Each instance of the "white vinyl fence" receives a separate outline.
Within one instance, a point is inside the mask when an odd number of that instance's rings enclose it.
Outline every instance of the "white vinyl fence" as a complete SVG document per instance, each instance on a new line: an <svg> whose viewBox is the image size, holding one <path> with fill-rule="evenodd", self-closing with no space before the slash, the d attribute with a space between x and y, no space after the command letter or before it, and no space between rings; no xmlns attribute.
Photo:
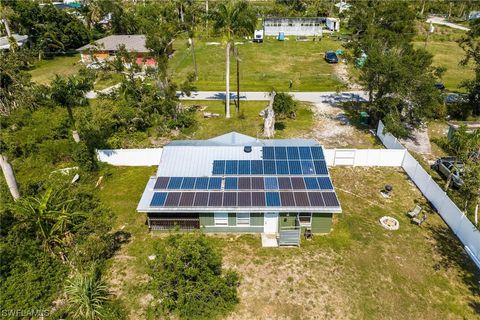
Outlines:
<svg viewBox="0 0 480 320"><path fill-rule="evenodd" d="M405 156L406 150L372 149L325 149L324 153L327 165L332 166L388 166L401 167Z"/></svg>
<svg viewBox="0 0 480 320"><path fill-rule="evenodd" d="M405 155L403 160L402 167L410 178L411 178L423 194L432 204L446 223L457 236L463 244L466 251L480 270L480 231L476 228L436 182L432 178L418 162L409 152L405 150ZM383 134L384 126L380 121L377 131L377 135L387 148L396 149L404 148L393 135L387 133Z"/></svg>
<svg viewBox="0 0 480 320"><path fill-rule="evenodd" d="M162 148L151 148L147 149L117 149L101 150L97 150L97 156L99 161L108 163L115 166L153 166L159 164L162 153Z"/></svg>

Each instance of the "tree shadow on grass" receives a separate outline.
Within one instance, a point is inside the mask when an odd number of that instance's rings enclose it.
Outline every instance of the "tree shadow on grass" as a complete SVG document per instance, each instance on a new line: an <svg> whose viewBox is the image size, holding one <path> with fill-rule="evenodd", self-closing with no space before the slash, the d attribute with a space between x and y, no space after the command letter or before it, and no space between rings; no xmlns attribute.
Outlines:
<svg viewBox="0 0 480 320"><path fill-rule="evenodd" d="M460 274L463 281L471 292L473 296L478 297L480 296L480 272L464 249L461 243L448 227L444 226L430 226L432 233L432 235L436 242L434 248L440 259L434 266L434 270L447 270L453 267L459 268L461 270ZM475 300L470 300L469 305L476 313L480 314L480 302Z"/></svg>

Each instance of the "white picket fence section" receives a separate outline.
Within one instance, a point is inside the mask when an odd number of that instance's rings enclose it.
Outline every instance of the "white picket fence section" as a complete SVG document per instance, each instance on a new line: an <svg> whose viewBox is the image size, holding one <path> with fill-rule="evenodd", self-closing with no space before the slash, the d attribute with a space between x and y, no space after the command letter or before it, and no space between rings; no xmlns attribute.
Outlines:
<svg viewBox="0 0 480 320"><path fill-rule="evenodd" d="M115 166L153 166L159 164L162 153L163 148L149 148L147 149L117 149L97 150L97 157L99 161L108 163Z"/></svg>
<svg viewBox="0 0 480 320"><path fill-rule="evenodd" d="M384 126L380 120L377 130L377 135L385 146L388 148L405 150L405 155L403 160L402 167L408 175L417 186L425 197L431 202L443 219L464 245L465 250L480 270L480 232L455 204L412 155L407 151L404 148L393 135L383 132Z"/></svg>

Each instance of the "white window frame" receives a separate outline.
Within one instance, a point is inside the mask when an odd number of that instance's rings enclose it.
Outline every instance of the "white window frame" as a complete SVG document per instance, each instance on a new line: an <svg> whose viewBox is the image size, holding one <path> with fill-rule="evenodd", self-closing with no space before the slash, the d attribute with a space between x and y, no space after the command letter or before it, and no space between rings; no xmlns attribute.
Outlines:
<svg viewBox="0 0 480 320"><path fill-rule="evenodd" d="M226 212L214 212L214 226L224 227L228 227L229 223L228 222L228 213Z"/></svg>
<svg viewBox="0 0 480 320"><path fill-rule="evenodd" d="M298 217L299 221L301 227L311 227L312 221L312 213L304 212L306 213L298 213ZM309 217L309 222L302 222L300 219L300 217L305 218Z"/></svg>
<svg viewBox="0 0 480 320"><path fill-rule="evenodd" d="M236 213L236 226L239 227L249 227L251 224L251 217L249 212L240 212ZM244 217L239 217L239 215L244 215ZM247 221L248 221L248 223L244 223Z"/></svg>

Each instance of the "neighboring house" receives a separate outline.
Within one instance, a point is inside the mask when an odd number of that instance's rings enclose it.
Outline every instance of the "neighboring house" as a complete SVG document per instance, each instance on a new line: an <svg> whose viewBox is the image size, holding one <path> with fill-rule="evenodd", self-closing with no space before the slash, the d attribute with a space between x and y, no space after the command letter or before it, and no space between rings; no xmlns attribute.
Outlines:
<svg viewBox="0 0 480 320"><path fill-rule="evenodd" d="M328 30L337 32L338 31L340 30L340 23L338 19L334 18L326 18L326 25Z"/></svg>
<svg viewBox="0 0 480 320"><path fill-rule="evenodd" d="M317 36L322 34L322 27L325 27L326 18L316 17L311 18L264 18L263 24L264 32L265 36L278 36L280 33L284 33L285 36Z"/></svg>
<svg viewBox="0 0 480 320"><path fill-rule="evenodd" d="M466 130L470 133L480 129L480 122L478 121L458 121L454 122L449 122L449 129L447 135L448 139L451 140L454 134L459 128L462 125L466 126Z"/></svg>
<svg viewBox="0 0 480 320"><path fill-rule="evenodd" d="M207 140L195 140L173 141L164 147L162 153L156 176L150 177L137 208L138 212L146 213L149 230L167 230L177 227L181 229L199 229L205 232L235 232L262 233L279 236L281 245L282 235L293 232L298 242L302 233L307 230L313 233L330 233L333 214L341 212L341 208L329 175L324 157L323 148L313 139L261 140L234 132Z"/></svg>
<svg viewBox="0 0 480 320"><path fill-rule="evenodd" d="M113 59L115 57L118 50L121 45L125 45L127 51L136 53L136 63L141 65L152 66L156 64L155 60L149 56L150 50L145 47L146 37L143 35L112 35L95 41L93 44L89 44L77 49L81 54L81 59L83 63L90 63L94 60L100 61Z"/></svg>
<svg viewBox="0 0 480 320"><path fill-rule="evenodd" d="M13 34L12 36L16 42L19 47L23 46L27 41L29 36L25 35ZM8 38L8 36L3 36L5 37L0 37L0 50L9 50L10 48L10 41Z"/></svg>

